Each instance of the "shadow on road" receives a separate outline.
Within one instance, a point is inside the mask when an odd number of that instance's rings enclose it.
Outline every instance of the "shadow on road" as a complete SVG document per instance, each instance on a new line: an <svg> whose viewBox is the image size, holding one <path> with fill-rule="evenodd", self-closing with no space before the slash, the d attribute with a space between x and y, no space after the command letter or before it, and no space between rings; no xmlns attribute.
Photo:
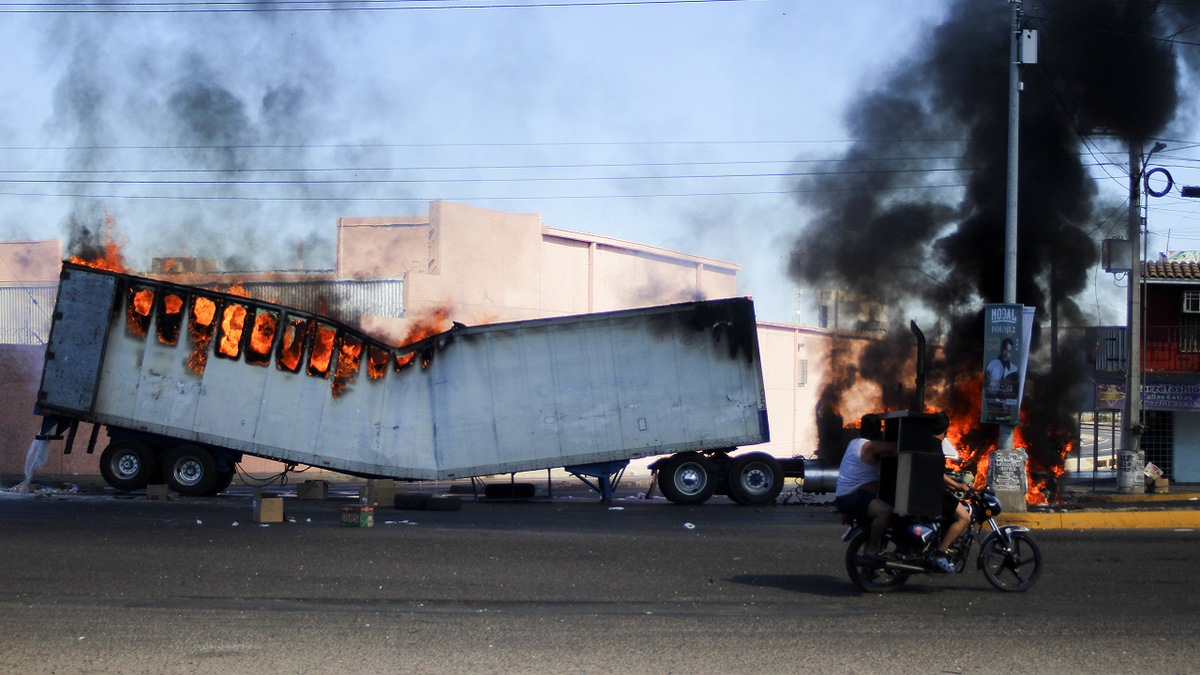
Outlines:
<svg viewBox="0 0 1200 675"><path fill-rule="evenodd" d="M786 591L793 592L820 595L830 597L851 597L862 595L848 579L835 577L827 575L738 575L728 579L729 582L751 586L771 587Z"/></svg>

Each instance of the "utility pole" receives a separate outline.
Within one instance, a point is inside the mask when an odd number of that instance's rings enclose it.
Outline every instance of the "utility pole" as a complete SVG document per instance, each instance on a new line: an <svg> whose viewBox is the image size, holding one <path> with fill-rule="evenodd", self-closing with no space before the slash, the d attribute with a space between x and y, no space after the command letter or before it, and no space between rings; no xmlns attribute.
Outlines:
<svg viewBox="0 0 1200 675"><path fill-rule="evenodd" d="M1143 493L1145 488L1142 476L1145 460L1140 450L1141 418L1141 316L1142 312L1141 291L1141 202L1142 173L1141 166L1142 142L1131 140L1129 146L1130 181L1129 186L1129 211L1127 225L1127 235L1131 249L1131 266L1127 291L1127 354L1125 400L1121 433L1121 451L1118 457L1118 492Z"/></svg>
<svg viewBox="0 0 1200 675"><path fill-rule="evenodd" d="M1020 70L1021 56L1020 52L1022 0L1009 0L1012 10L1010 45L1007 166L1007 188L1005 224L1004 275L1003 303L1016 304L1018 181L1019 115ZM1013 450L1013 437L1015 426L1000 424L998 450Z"/></svg>

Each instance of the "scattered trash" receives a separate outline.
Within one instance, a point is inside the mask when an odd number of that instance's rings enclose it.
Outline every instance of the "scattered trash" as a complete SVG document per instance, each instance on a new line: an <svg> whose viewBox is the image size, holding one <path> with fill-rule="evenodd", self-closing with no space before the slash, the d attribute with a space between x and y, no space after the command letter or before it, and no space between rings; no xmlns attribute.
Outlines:
<svg viewBox="0 0 1200 675"><path fill-rule="evenodd" d="M266 523L260 523L259 526L265 528L265 527L269 527L270 525Z"/></svg>
<svg viewBox="0 0 1200 675"><path fill-rule="evenodd" d="M285 519L288 522L292 523L296 522L296 518L293 516L286 516Z"/></svg>
<svg viewBox="0 0 1200 675"><path fill-rule="evenodd" d="M233 521L232 524L233 528L234 527L240 526L239 525L238 521Z"/></svg>
<svg viewBox="0 0 1200 675"><path fill-rule="evenodd" d="M624 510L624 507L614 506L616 507L609 507L609 509L607 510L614 511L619 511Z"/></svg>
<svg viewBox="0 0 1200 675"><path fill-rule="evenodd" d="M692 523L688 522L683 524L686 529L695 529L696 526Z"/></svg>
<svg viewBox="0 0 1200 675"><path fill-rule="evenodd" d="M1152 462L1147 462L1144 469L1144 475L1152 480L1156 480L1162 478L1164 472Z"/></svg>
<svg viewBox="0 0 1200 675"><path fill-rule="evenodd" d="M197 518L196 523L197 525L201 525L203 524L202 520L198 519Z"/></svg>
<svg viewBox="0 0 1200 675"><path fill-rule="evenodd" d="M307 523L311 523L311 518L306 518L305 521Z"/></svg>

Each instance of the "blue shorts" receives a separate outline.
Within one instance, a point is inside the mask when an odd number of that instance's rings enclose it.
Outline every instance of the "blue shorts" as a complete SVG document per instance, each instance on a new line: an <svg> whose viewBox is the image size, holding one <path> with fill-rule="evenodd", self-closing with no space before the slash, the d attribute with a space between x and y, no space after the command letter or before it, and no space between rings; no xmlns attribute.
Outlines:
<svg viewBox="0 0 1200 675"><path fill-rule="evenodd" d="M870 504L878 496L874 493L863 489L859 489L854 492L847 495L839 496L835 497L834 504L835 508L840 512L856 519L864 519L868 517L868 508Z"/></svg>

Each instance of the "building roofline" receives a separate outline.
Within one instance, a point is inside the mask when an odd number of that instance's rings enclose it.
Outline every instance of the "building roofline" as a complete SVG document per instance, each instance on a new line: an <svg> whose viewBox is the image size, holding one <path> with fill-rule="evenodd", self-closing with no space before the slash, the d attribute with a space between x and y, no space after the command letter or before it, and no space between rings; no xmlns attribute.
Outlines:
<svg viewBox="0 0 1200 675"><path fill-rule="evenodd" d="M542 230L543 235L587 243L608 246L642 253L646 253L687 262L713 268L725 269L735 272L741 270L741 264L688 254L670 249L627 241L610 237L552 227L543 225Z"/></svg>

